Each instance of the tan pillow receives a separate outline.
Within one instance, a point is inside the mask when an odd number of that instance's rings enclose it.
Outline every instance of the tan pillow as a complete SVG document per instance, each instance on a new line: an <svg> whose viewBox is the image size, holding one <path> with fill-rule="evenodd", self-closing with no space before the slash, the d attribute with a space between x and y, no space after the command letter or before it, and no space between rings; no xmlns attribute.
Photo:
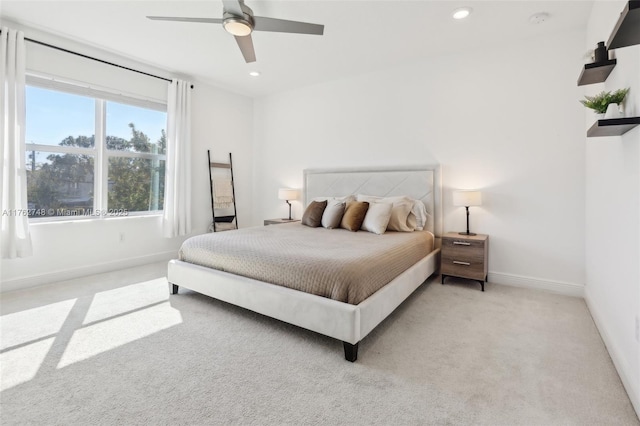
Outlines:
<svg viewBox="0 0 640 426"><path fill-rule="evenodd" d="M340 227L340 224L345 211L346 206L346 202L338 200L329 200L326 208L324 211L321 222L322 226L329 229L338 228Z"/></svg>
<svg viewBox="0 0 640 426"><path fill-rule="evenodd" d="M358 231L361 227L369 206L369 202L363 202L354 201L347 203L344 215L343 216L340 225L343 228L354 232Z"/></svg>
<svg viewBox="0 0 640 426"><path fill-rule="evenodd" d="M317 201L312 201L307 207L303 215L302 220L302 224L311 227L316 227L320 226L323 214L325 209L327 205L327 200L321 202Z"/></svg>
<svg viewBox="0 0 640 426"><path fill-rule="evenodd" d="M361 229L370 232L380 235L385 233L388 224L392 214L393 204L389 203L370 203L369 207L366 213Z"/></svg>
<svg viewBox="0 0 640 426"><path fill-rule="evenodd" d="M413 203L408 200L403 201L398 201L394 202L391 217L387 229L391 231L407 232L411 232L415 230L416 224L415 216L413 215L412 210Z"/></svg>

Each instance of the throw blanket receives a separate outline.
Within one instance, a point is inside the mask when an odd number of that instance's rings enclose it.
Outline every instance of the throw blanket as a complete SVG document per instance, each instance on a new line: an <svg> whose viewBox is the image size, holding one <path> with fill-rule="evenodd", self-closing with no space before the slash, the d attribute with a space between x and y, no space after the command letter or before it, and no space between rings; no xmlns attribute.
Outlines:
<svg viewBox="0 0 640 426"><path fill-rule="evenodd" d="M227 208L232 206L233 200L233 190L230 178L226 178L217 176L213 178L214 190L214 206L217 208Z"/></svg>
<svg viewBox="0 0 640 426"><path fill-rule="evenodd" d="M184 242L179 252L180 260L337 300L357 305L431 252L434 247L433 235L426 231L406 232L389 232L379 235L363 231L353 232L342 229L312 228L295 223L251 228L192 237Z"/></svg>

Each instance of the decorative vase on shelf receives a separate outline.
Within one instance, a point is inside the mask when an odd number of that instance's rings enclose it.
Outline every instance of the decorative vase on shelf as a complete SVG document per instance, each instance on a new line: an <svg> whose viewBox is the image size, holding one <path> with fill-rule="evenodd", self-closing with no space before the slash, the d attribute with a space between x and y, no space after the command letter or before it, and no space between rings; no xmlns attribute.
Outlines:
<svg viewBox="0 0 640 426"><path fill-rule="evenodd" d="M598 43L597 47L594 52L594 57L595 63L605 62L609 59L607 49L604 42L598 42Z"/></svg>
<svg viewBox="0 0 640 426"><path fill-rule="evenodd" d="M596 113L594 114L596 119L597 120L601 120L605 118L605 113Z"/></svg>
<svg viewBox="0 0 640 426"><path fill-rule="evenodd" d="M607 109L604 115L604 119L609 119L620 118L621 116L619 108L619 105L616 103L610 103L607 107Z"/></svg>

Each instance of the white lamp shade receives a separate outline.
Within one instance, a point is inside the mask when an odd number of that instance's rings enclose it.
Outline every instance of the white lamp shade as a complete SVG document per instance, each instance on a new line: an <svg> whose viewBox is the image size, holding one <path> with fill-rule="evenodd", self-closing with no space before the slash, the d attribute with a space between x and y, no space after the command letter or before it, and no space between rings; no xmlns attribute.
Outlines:
<svg viewBox="0 0 640 426"><path fill-rule="evenodd" d="M280 188L278 192L278 198L282 200L293 200L297 199L298 192L296 189L284 188Z"/></svg>
<svg viewBox="0 0 640 426"><path fill-rule="evenodd" d="M482 197L480 191L468 191L455 191L453 194L453 204L456 206L478 206L482 205Z"/></svg>

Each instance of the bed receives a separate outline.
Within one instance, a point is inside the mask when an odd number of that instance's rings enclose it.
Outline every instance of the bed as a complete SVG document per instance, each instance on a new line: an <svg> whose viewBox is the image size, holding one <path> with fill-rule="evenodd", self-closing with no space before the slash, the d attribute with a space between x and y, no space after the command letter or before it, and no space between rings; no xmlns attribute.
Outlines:
<svg viewBox="0 0 640 426"><path fill-rule="evenodd" d="M427 234L432 235L432 248L411 258L411 264L403 266L403 271L389 282L373 288L371 295L338 290L329 285L308 292L293 288L298 277L287 273L288 280L274 285L275 278L265 273L239 275L232 273L234 264L208 265L204 255L193 248L200 249L207 237L195 237L190 241L192 253L200 253L186 261L175 259L168 263L168 278L171 293L175 294L183 287L238 306L326 335L342 341L346 360L354 362L357 358L358 344L437 269L441 234L440 170L437 164L413 167L344 169L309 169L304 171L303 203L321 197L338 197L354 194L363 194L386 197L403 195L419 200L425 205L428 216L423 230L412 233L389 233L376 235L361 231L354 233L341 229L308 228L298 223L263 227L259 229L231 231L216 235L216 239L231 239L254 238L261 241L276 237L284 253L286 247L296 253L295 241L287 238L303 230L306 242L316 235L332 233L332 239L354 238L372 242L406 237L392 234L415 234L410 238L421 238ZM229 255L243 252L237 247L228 249ZM351 275L358 277L362 269L355 269ZM373 277L364 277L365 281L376 281ZM306 279L300 271L299 281ZM322 271L324 266L317 266L316 271ZM208 266L218 267L224 270L213 269ZM179 256L183 257L184 245ZM406 252L399 257L408 257Z"/></svg>

